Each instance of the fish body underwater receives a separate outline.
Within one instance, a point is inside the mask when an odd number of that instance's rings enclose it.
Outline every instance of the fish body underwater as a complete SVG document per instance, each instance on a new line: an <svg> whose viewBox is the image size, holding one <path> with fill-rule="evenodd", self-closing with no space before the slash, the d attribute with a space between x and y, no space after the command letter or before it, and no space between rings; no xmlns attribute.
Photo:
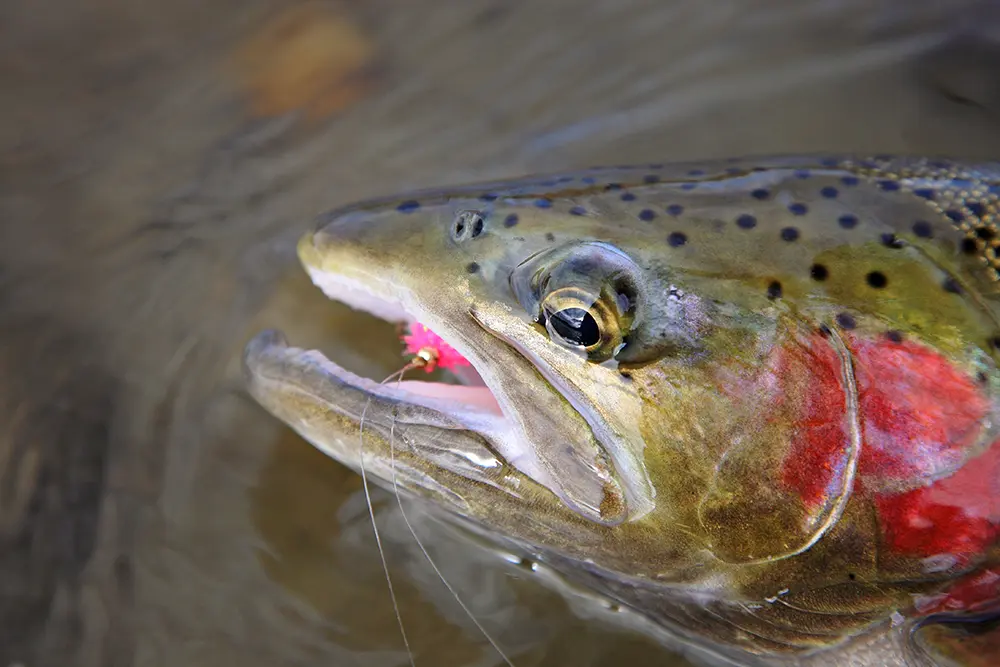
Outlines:
<svg viewBox="0 0 1000 667"><path fill-rule="evenodd" d="M262 406L327 454L357 470L360 466L359 424L364 416L364 467L370 479L429 506L481 535L516 548L662 631L665 643L704 664L1000 665L1000 401L1000 227L1000 163L968 164L936 158L780 157L601 168L435 190L369 201L327 213L297 248L304 268L327 296L394 322L420 322L471 363L459 385L412 380L383 384L351 374L317 352L293 347L277 331L262 332L246 346L244 366L249 391Z"/></svg>

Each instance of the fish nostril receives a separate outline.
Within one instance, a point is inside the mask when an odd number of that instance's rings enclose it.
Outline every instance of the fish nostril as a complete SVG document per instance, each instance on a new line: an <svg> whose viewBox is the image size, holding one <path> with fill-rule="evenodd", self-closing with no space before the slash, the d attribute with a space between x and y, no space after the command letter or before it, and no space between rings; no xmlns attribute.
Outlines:
<svg viewBox="0 0 1000 667"><path fill-rule="evenodd" d="M478 237L484 231L485 223L485 219L479 211L462 211L453 220L450 232L452 240L458 244L472 238Z"/></svg>

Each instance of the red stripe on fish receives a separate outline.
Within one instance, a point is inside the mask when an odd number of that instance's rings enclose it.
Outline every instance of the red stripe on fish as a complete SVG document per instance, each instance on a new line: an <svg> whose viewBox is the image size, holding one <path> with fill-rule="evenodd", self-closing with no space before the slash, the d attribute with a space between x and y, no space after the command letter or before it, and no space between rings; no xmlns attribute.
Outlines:
<svg viewBox="0 0 1000 667"><path fill-rule="evenodd" d="M916 558L947 557L955 567L974 563L1000 536L1000 441L981 454L979 446L990 404L972 378L958 369L943 356L915 342L848 338L857 382L862 443L854 494L870 494L874 499L885 549L897 555ZM848 437L839 370L841 362L828 344L819 346L819 334L809 352L811 382L802 401L801 418L794 427L791 446L782 471L782 483L798 493L808 508L825 502L832 471L843 465ZM789 356L802 356L801 345L781 349L781 370L787 369Z"/></svg>
<svg viewBox="0 0 1000 667"><path fill-rule="evenodd" d="M817 334L803 344L797 343L780 348L774 368L782 386L780 405L796 394L801 402L795 420L789 455L782 471L782 481L787 487L795 490L810 510L815 510L826 502L830 493L834 492L846 471L850 444L850 434L846 417L847 405L841 375L841 361L826 337Z"/></svg>
<svg viewBox="0 0 1000 667"><path fill-rule="evenodd" d="M875 489L921 486L927 481L956 470L974 452L973 448L982 434L983 422L989 411L989 402L971 377L961 372L941 354L912 341L902 341L857 339L849 342L853 354L864 438L864 450L859 462L859 472L868 488Z"/></svg>

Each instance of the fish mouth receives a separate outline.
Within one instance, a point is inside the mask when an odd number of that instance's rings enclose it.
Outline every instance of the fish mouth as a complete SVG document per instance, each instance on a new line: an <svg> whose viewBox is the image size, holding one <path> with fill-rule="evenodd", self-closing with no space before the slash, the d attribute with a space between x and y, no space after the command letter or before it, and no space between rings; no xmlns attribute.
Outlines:
<svg viewBox="0 0 1000 667"><path fill-rule="evenodd" d="M393 376L382 382L354 374L318 351L292 347L281 333L272 329L259 334L245 346L243 364L248 390L258 403L326 454L357 470L362 462L356 446L359 429L385 431L431 427L430 439L446 441L450 456L431 459L463 477L511 492L510 480L521 490L532 483L553 494L555 503L596 524L617 525L628 518L627 507L612 464L569 457L558 474L532 451L532 443L523 438L523 415L500 396L511 388L501 386L506 380L503 370L468 338L470 328L509 354L517 353L482 327L471 308L442 315L421 307L419 298L383 276L368 272L355 260L335 263L317 256L312 233L303 237L298 247L301 262L315 285L330 299L394 324L426 326L468 361L469 365L449 370L458 383L410 379ZM391 473L394 487L397 469L378 468L380 454L366 444L363 464L384 483ZM535 375L535 395L563 396L543 378ZM434 472L411 475L411 487L433 482ZM337 423L318 424L320 412L329 414ZM465 320L465 331L452 326L457 319ZM517 354L520 365L529 366L532 362ZM504 483L498 482L497 471L505 469ZM437 484L438 495L450 495ZM582 415L572 413L585 426ZM422 453L438 449L427 446Z"/></svg>
<svg viewBox="0 0 1000 667"><path fill-rule="evenodd" d="M503 411L495 395L472 364L456 367L448 370L459 383L406 379L402 375L398 380L378 382L370 378L364 378L351 373L317 351L316 355L323 358L328 369L335 375L371 393L432 407L460 421L487 418L505 419ZM310 269L310 276L328 297L352 308L375 316L402 329L410 328L422 321L421 317L406 308L402 300L390 300L367 287L363 282L333 273ZM448 345L461 347L462 343L454 339L445 341ZM424 370L433 371L435 364L432 360ZM421 363L406 370L414 370L425 365Z"/></svg>

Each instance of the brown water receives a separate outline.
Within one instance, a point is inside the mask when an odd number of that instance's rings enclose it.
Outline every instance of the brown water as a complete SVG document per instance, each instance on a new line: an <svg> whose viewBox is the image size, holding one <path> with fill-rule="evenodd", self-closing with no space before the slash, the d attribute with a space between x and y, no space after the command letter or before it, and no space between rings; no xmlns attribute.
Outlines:
<svg viewBox="0 0 1000 667"><path fill-rule="evenodd" d="M261 327L280 326L298 343L319 345L359 373L382 376L400 363L392 329L326 302L296 270L291 244L315 213L350 200L415 187L591 164L809 151L909 152L996 158L1000 153L1000 76L1000 16L988 0L687 0L628 0L584 4L560 0L361 2L58 0L0 4L0 570L0 665L385 666L406 664L358 479L264 415L240 391L237 357L244 341ZM520 666L682 665L643 638L579 617L529 572L499 561L414 511L417 527L446 576ZM376 494L376 510L418 666L498 665L498 659L423 561L391 498Z"/></svg>

